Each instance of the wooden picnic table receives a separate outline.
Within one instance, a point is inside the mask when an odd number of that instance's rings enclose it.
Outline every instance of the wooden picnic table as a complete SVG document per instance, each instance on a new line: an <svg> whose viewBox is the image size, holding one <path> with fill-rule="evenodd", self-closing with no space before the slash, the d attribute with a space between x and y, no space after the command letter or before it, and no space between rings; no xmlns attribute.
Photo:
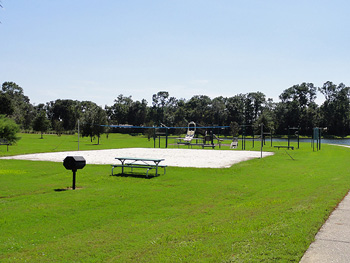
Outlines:
<svg viewBox="0 0 350 263"><path fill-rule="evenodd" d="M12 144L7 141L7 140L0 138L0 145L6 145L7 147L7 151L9 151L9 145L10 145Z"/></svg>
<svg viewBox="0 0 350 263"><path fill-rule="evenodd" d="M157 177L158 175L158 169L159 167L164 168L164 175L166 171L167 170L165 170L167 166L165 165L160 165L160 162L164 161L165 159L144 158L130 157L116 157L115 159L120 160L121 164L112 165L112 174L113 176L113 171L115 167L121 167L122 169L122 174L124 174L124 168L127 167L131 168L131 170L134 168L143 168L147 169L147 173L146 175L148 178L148 173L150 169L155 169L155 173Z"/></svg>

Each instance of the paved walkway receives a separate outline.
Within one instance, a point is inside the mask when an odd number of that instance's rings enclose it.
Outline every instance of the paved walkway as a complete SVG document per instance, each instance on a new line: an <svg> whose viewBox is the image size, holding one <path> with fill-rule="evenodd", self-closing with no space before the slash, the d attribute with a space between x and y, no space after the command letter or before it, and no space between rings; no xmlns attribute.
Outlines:
<svg viewBox="0 0 350 263"><path fill-rule="evenodd" d="M317 234L314 241L304 255L300 262L301 263L330 263L334 262L341 263L350 263L350 191L345 198L333 212Z"/></svg>

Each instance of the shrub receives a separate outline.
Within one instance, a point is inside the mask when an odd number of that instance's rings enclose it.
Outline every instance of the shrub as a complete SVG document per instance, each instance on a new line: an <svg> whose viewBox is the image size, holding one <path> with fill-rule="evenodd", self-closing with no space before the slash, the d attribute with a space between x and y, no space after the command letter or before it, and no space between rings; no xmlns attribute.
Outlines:
<svg viewBox="0 0 350 263"><path fill-rule="evenodd" d="M19 130L19 128L17 124L13 120L8 118L3 115L0 115L0 139L4 139L11 143L13 143L20 139L19 138L16 135Z"/></svg>

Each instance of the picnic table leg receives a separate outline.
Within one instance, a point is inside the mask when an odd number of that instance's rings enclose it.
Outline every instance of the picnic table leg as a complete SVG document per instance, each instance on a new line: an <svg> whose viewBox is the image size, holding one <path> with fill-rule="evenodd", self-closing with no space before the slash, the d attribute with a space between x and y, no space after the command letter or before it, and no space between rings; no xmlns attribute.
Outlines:
<svg viewBox="0 0 350 263"><path fill-rule="evenodd" d="M158 176L158 168L159 162L155 162L156 166L156 176Z"/></svg>
<svg viewBox="0 0 350 263"><path fill-rule="evenodd" d="M122 174L124 174L124 164L125 160L120 162L122 163Z"/></svg>

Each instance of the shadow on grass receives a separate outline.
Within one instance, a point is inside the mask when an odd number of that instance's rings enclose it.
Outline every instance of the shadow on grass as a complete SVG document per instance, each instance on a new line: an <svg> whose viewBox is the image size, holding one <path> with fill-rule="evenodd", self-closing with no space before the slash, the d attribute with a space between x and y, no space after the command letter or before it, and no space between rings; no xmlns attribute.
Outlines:
<svg viewBox="0 0 350 263"><path fill-rule="evenodd" d="M83 188L81 187L77 187L74 189L71 187L66 187L68 188L54 189L55 192L61 192L71 190L78 190Z"/></svg>
<svg viewBox="0 0 350 263"><path fill-rule="evenodd" d="M63 189L54 189L55 192L60 192L70 190L70 189L65 188Z"/></svg>
<svg viewBox="0 0 350 263"><path fill-rule="evenodd" d="M114 174L110 176L125 177L141 178L144 179L150 179L160 176L158 175L156 176L155 174L151 174L151 176L149 173L148 177L146 174L142 173L117 173L119 174Z"/></svg>

